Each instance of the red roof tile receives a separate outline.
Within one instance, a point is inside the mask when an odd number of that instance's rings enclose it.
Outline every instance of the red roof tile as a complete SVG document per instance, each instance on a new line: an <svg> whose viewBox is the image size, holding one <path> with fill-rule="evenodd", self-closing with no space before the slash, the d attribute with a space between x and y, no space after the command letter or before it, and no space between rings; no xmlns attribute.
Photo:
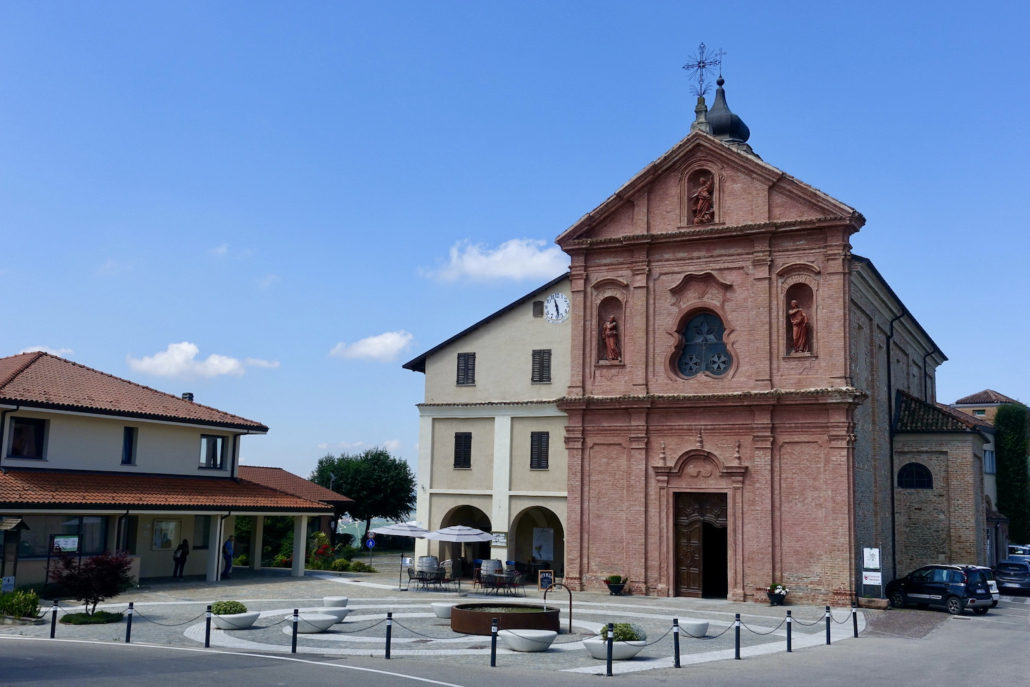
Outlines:
<svg viewBox="0 0 1030 687"><path fill-rule="evenodd" d="M240 465L237 470L240 478L307 499L329 503L353 503L352 499L325 488L317 484L278 467L248 466Z"/></svg>
<svg viewBox="0 0 1030 687"><path fill-rule="evenodd" d="M332 509L324 503L281 492L253 482L228 478L179 477L117 473L62 472L34 469L13 470L9 468L0 475L0 507L7 509L20 507L51 508L85 507L89 508L108 507L119 509L207 509L226 510L233 509L288 512L327 512Z"/></svg>
<svg viewBox="0 0 1030 687"><path fill-rule="evenodd" d="M0 403L46 408L63 409L222 427L267 432L268 428L260 423L149 388L46 353L36 352L0 358Z"/></svg>
<svg viewBox="0 0 1030 687"><path fill-rule="evenodd" d="M960 432L967 433L978 432L980 426L987 427L991 426L975 421L972 417L939 404L931 404L902 391L897 391L894 430L898 433L945 433Z"/></svg>
<svg viewBox="0 0 1030 687"><path fill-rule="evenodd" d="M993 390L988 389L977 393L967 396L955 401L955 405L980 405L999 404L1018 403L1018 401Z"/></svg>

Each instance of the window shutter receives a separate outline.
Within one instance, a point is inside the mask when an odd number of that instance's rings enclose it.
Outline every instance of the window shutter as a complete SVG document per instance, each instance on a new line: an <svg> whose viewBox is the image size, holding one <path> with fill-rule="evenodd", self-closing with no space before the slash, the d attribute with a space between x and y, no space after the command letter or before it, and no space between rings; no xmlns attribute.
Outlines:
<svg viewBox="0 0 1030 687"><path fill-rule="evenodd" d="M471 446L472 434L469 432L457 432L455 436L454 461L453 468L471 468Z"/></svg>
<svg viewBox="0 0 1030 687"><path fill-rule="evenodd" d="M531 432L531 464L529 468L543 470L549 469L549 432Z"/></svg>
<svg viewBox="0 0 1030 687"><path fill-rule="evenodd" d="M550 349L532 350L532 382L537 383L550 383L551 379L550 371L551 353Z"/></svg>
<svg viewBox="0 0 1030 687"><path fill-rule="evenodd" d="M467 363L466 384L475 384L476 358L475 352L466 354L468 359Z"/></svg>
<svg viewBox="0 0 1030 687"><path fill-rule="evenodd" d="M459 353L457 357L457 369L456 384L464 384L467 370L467 358L464 354Z"/></svg>

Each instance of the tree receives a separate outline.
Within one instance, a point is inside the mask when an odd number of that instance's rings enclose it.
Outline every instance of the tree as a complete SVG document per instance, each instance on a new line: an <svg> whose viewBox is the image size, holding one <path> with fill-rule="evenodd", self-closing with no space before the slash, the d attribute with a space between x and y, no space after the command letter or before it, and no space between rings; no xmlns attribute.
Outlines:
<svg viewBox="0 0 1030 687"><path fill-rule="evenodd" d="M996 431L995 435L997 467L997 510L1010 519L1009 536L1011 541L1021 543L1030 542L1030 469L1028 465L1028 439L1030 435L1028 408L1021 404L1007 404L999 407L994 423Z"/></svg>
<svg viewBox="0 0 1030 687"><path fill-rule="evenodd" d="M87 614L93 614L98 603L117 595L131 586L132 580L129 574L132 564L130 558L124 553L94 555L80 564L70 553L62 552L58 559L57 568L50 573L51 580L65 591L68 595L84 604Z"/></svg>
<svg viewBox="0 0 1030 687"><path fill-rule="evenodd" d="M364 520L366 535L374 517L397 520L409 514L415 507L416 500L415 479L410 467L404 460L394 457L385 449L376 447L354 455L344 453L337 457L329 454L319 460L309 479L322 486L333 490L354 500L347 510L354 519Z"/></svg>

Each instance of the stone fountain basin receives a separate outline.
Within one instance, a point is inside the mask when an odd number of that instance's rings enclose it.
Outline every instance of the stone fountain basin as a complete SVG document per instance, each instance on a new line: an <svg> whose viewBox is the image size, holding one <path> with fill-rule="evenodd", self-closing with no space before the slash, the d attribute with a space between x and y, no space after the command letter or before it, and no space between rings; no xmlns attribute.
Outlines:
<svg viewBox="0 0 1030 687"><path fill-rule="evenodd" d="M349 597L341 596L327 596L323 598L323 603L325 607L347 607L349 602Z"/></svg>
<svg viewBox="0 0 1030 687"><path fill-rule="evenodd" d="M559 633L560 616L558 608L524 604L513 604L501 602L491 603L475 603L454 605L451 610L451 629L458 633L490 636L491 632L492 618L498 618L498 629L517 630L547 630Z"/></svg>

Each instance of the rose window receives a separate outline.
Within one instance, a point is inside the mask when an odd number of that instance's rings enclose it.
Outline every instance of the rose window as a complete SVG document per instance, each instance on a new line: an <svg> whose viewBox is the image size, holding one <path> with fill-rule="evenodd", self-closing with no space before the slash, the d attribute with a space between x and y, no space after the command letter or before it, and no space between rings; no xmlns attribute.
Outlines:
<svg viewBox="0 0 1030 687"><path fill-rule="evenodd" d="M725 328L719 317L711 313L701 313L691 319L681 333L684 345L677 363L678 372L686 377L692 377L702 372L715 376L722 376L732 367L732 358L724 341Z"/></svg>

